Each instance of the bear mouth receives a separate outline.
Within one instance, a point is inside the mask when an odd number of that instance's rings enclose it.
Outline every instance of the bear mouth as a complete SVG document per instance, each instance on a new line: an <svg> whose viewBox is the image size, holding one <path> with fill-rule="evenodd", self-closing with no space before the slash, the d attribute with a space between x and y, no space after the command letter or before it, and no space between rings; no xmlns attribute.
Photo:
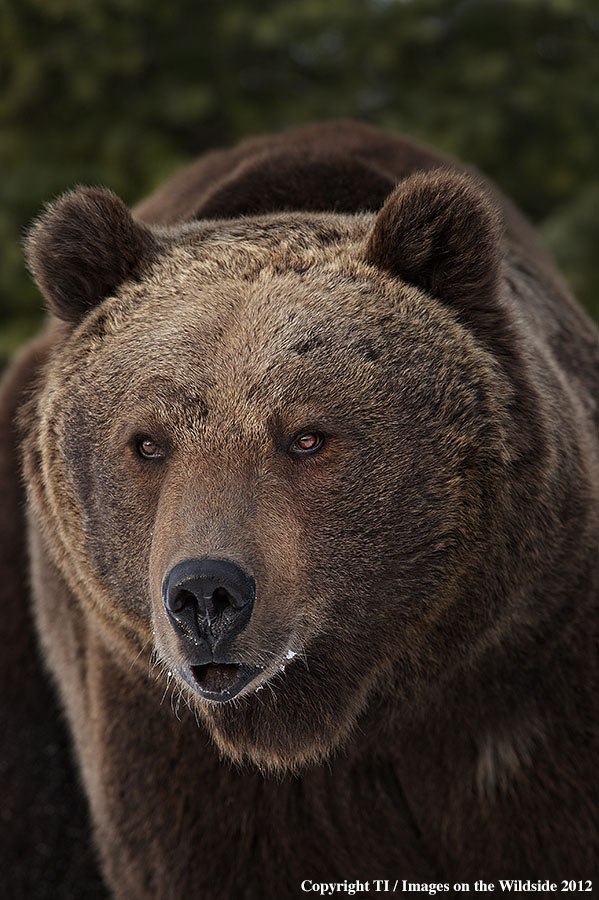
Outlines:
<svg viewBox="0 0 599 900"><path fill-rule="evenodd" d="M208 663L201 665L190 665L189 670L190 677L186 679L201 696L214 702L225 702L232 699L259 674L264 671L262 667L243 664Z"/></svg>

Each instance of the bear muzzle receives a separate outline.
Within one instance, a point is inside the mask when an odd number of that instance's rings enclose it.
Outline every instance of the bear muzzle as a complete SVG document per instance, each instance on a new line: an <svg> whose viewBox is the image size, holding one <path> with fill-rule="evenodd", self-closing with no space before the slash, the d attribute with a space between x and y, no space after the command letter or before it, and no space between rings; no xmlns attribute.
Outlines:
<svg viewBox="0 0 599 900"><path fill-rule="evenodd" d="M203 558L186 560L175 565L167 574L163 581L162 596L167 617L175 632L184 655L188 661L181 669L181 675L196 692L207 699L217 702L224 702L236 696L264 667L240 663L231 657L230 649L233 642L250 621L256 594L255 580L236 564L224 559Z"/></svg>

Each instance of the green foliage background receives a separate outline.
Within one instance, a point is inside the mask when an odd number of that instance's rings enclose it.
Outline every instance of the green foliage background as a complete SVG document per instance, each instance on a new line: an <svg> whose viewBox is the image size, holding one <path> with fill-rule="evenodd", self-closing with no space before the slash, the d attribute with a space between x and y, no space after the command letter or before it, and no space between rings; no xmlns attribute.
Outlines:
<svg viewBox="0 0 599 900"><path fill-rule="evenodd" d="M105 184L132 203L201 151L296 123L334 117L354 117L415 136L480 167L511 195L538 226L582 302L599 319L596 254L598 245L597 92L593 92L599 24L597 4L565 0L196 0L149 3L145 0L0 0L0 361L38 327L42 313L40 296L25 272L21 249L22 233L43 202L76 183Z"/></svg>

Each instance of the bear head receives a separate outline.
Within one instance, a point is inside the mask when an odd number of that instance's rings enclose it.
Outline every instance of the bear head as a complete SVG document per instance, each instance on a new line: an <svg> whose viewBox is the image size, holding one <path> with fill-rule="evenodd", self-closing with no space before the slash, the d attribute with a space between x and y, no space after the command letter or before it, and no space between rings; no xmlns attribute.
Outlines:
<svg viewBox="0 0 599 900"><path fill-rule="evenodd" d="M493 609L463 614L493 537L492 512L505 464L512 340L502 287L500 227L494 207L466 176L437 172L412 176L395 187L379 213L283 212L224 220L202 220L162 229L137 222L119 199L107 190L78 188L47 208L26 242L31 270L61 328L25 446L33 521L44 537L47 552L79 604L73 615L85 615L121 663L155 679L173 682L226 756L280 771L323 758L345 743L360 720L384 716L388 697L406 707L458 665L465 643L477 641L492 624Z"/></svg>

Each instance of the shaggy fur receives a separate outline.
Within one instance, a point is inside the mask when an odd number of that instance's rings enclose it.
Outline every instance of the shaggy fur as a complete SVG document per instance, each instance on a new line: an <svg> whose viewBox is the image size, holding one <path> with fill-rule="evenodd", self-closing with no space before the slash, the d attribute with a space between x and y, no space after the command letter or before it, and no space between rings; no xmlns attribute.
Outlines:
<svg viewBox="0 0 599 900"><path fill-rule="evenodd" d="M599 340L519 214L480 176L424 148L364 126L340 123L302 129L209 156L177 176L131 215L111 193L78 189L47 209L27 241L31 268L50 308L64 321L46 337L44 366L32 350L5 390L20 405L35 624L69 724L106 882L119 899L299 897L301 881L386 878L425 881L590 876L596 833L594 722L599 513L597 413ZM165 615L160 585L175 564L196 557L225 557L253 575L258 590L251 620L232 645L236 663L263 666L261 673L230 703L209 703L187 684L185 650ZM320 452L298 459L289 450L304 431L325 436ZM25 572L19 544L4 565L13 585ZM164 451L157 459L142 459L136 449L145 437Z"/></svg>
<svg viewBox="0 0 599 900"><path fill-rule="evenodd" d="M53 228L44 241L36 241L36 229L32 230L26 245L30 269L42 292L48 300L50 309L58 317L72 323L76 322L94 307L99 299L115 291L122 282L138 277L141 263L151 255L155 240L150 230L134 222L122 201L109 191L80 187L76 192L64 196L58 205L48 207L46 214L52 216Z"/></svg>

